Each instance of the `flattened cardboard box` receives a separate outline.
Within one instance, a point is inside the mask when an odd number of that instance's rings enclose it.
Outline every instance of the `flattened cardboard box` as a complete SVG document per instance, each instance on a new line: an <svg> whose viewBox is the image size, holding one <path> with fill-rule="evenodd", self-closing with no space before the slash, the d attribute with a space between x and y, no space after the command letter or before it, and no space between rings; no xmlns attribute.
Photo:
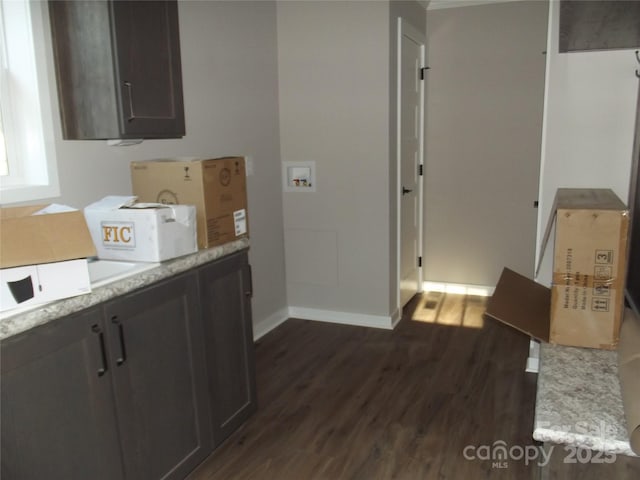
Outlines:
<svg viewBox="0 0 640 480"><path fill-rule="evenodd" d="M131 162L131 171L133 194L137 196L140 202L154 202L158 203L196 205L198 245L201 249L223 244L248 235L247 199L245 165L243 157L225 157L214 159L161 159Z"/></svg>
<svg viewBox="0 0 640 480"><path fill-rule="evenodd" d="M626 251L629 217L627 208L610 189L558 189L543 241L543 252L549 239L554 221L556 226L551 290L508 269L504 269L493 296L488 303L486 315L508 324L540 340L571 346L608 349L616 349L623 312Z"/></svg>

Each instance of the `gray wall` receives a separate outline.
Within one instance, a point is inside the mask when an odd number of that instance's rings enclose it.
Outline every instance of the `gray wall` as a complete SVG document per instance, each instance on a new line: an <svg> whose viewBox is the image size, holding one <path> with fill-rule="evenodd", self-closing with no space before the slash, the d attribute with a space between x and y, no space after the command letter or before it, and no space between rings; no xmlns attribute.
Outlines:
<svg viewBox="0 0 640 480"><path fill-rule="evenodd" d="M289 192L283 198L288 301L291 306L333 311L380 315L389 315L389 156L389 105L388 94L389 6L387 2L280 2L278 6L278 29L281 141L282 161L316 161L316 193Z"/></svg>
<svg viewBox="0 0 640 480"><path fill-rule="evenodd" d="M428 74L427 94L424 242L424 274L427 281L495 286L504 265L526 275L533 275L536 234L536 211L532 204L537 198L543 111L547 13L547 2L525 1L432 10L428 11L428 63L431 68Z"/></svg>
<svg viewBox="0 0 640 480"><path fill-rule="evenodd" d="M542 252L542 240L557 188L610 188L626 203L628 199L634 135L638 82L634 72L638 67L633 49L559 53L559 2L551 2L547 65L547 79L538 225L537 255L542 264L536 281L548 285L551 281L552 263L551 244Z"/></svg>
<svg viewBox="0 0 640 480"><path fill-rule="evenodd" d="M255 295L253 299L254 324L258 324L286 307L280 176L280 161L278 111L276 11L275 2L225 2L179 1L182 65L187 136L179 140L150 140L133 147L107 147L103 141L62 141L58 109L54 104L56 139L55 147L58 159L61 196L54 200L80 208L108 194L131 194L129 163L133 160L177 156L219 156L234 154L252 156L255 173L248 178L249 215L251 239L250 259L252 264Z"/></svg>

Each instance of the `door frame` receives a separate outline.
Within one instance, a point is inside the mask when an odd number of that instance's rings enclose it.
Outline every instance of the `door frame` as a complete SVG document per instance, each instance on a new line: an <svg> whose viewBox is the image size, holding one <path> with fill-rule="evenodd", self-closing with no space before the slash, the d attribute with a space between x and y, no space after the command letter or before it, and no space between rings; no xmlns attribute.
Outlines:
<svg viewBox="0 0 640 480"><path fill-rule="evenodd" d="M402 37L406 36L421 46L421 68L426 67L426 35L398 16L397 21L396 56L397 54L396 69L396 170L397 175L396 188L396 228L397 232L396 273L397 286L396 297L397 312L402 316L401 293L401 256L402 252L401 223L401 202L402 192L401 163L402 127L401 123L402 103ZM418 181L418 257L423 257L424 174L425 168L425 81L420 83L419 144L419 163L422 167L423 174ZM418 266L418 292L423 292L423 268Z"/></svg>

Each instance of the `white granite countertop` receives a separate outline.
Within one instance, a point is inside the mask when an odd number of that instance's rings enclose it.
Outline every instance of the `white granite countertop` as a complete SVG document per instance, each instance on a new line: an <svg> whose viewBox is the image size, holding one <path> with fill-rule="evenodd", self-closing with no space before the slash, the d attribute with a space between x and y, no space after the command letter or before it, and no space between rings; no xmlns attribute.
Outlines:
<svg viewBox="0 0 640 480"><path fill-rule="evenodd" d="M39 308L7 317L0 320L0 340L4 339L56 319L82 310L137 289L188 270L200 265L249 247L249 238L244 238L223 245L202 250L192 254L163 262L156 267L100 287L94 289L91 293L45 304Z"/></svg>
<svg viewBox="0 0 640 480"><path fill-rule="evenodd" d="M636 456L630 448L623 407L617 366L618 362L616 351L569 347L542 343L540 353L540 366L538 378L533 438L538 441L549 442L611 453Z"/></svg>

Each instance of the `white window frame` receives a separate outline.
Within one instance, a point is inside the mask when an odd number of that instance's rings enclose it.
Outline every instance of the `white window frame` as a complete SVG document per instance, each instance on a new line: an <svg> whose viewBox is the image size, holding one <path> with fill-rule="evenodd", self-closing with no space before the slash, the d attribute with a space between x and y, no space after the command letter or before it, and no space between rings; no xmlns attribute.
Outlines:
<svg viewBox="0 0 640 480"><path fill-rule="evenodd" d="M25 202L60 196L60 192L55 149L52 103L52 91L49 72L53 72L52 55L49 54L51 33L49 24L47 2L35 0L24 1L0 0L1 15L0 30L0 58L2 69L0 76L3 122L9 167L9 175L0 177L0 204Z"/></svg>

